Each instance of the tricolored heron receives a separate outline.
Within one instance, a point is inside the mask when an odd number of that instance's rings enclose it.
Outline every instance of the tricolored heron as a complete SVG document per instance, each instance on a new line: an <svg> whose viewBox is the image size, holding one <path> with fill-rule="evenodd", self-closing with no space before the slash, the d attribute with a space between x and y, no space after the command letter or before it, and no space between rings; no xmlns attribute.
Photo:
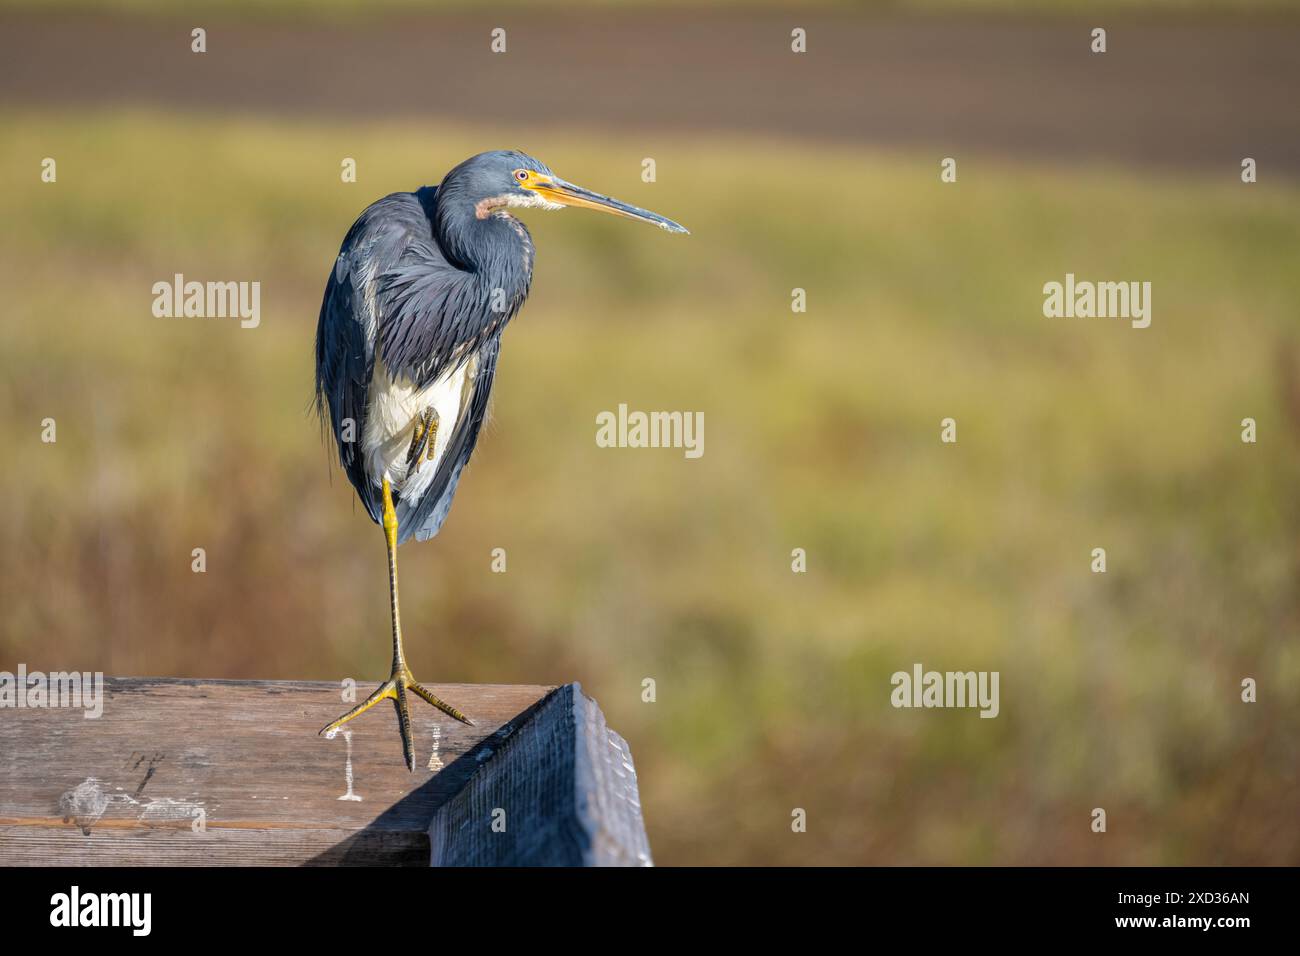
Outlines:
<svg viewBox="0 0 1300 956"><path fill-rule="evenodd" d="M391 675L371 696L320 731L329 734L386 698L395 702L406 763L414 771L407 689L460 722L473 722L416 681L405 660L400 622L396 556L398 546L413 536L421 542L437 534L447 515L463 469L472 454L488 405L503 329L521 308L530 289L535 249L525 225L509 213L512 207L559 209L566 205L595 209L654 224L670 232L687 233L683 227L659 215L567 183L534 158L513 150L477 154L449 171L439 186L390 195L368 206L346 234L325 289L316 338L316 407L336 441L341 464L372 520L382 525L387 546L393 653Z"/></svg>

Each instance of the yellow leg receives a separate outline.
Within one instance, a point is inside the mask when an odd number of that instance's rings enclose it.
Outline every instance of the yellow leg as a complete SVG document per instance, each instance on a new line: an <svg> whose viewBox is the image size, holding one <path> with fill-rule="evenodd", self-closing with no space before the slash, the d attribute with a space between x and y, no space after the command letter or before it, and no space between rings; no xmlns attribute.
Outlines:
<svg viewBox="0 0 1300 956"><path fill-rule="evenodd" d="M455 719L473 726L473 721L419 684L405 663L400 624L396 559L398 523L393 504L390 482L386 477L383 482L383 525L388 553L393 649L393 660L390 678L364 701L322 729L319 733L331 736L344 724L368 710L382 699L393 699L397 712L405 759L409 770L414 771L415 761L410 726L410 718L406 695L407 689Z"/></svg>

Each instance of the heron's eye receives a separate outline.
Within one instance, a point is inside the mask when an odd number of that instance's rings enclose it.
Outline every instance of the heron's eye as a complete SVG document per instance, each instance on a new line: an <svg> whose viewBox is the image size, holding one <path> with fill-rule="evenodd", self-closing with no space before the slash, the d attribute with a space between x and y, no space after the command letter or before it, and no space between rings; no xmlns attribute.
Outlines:
<svg viewBox="0 0 1300 956"><path fill-rule="evenodd" d="M524 182L528 180L530 175L528 171L520 169L516 171L515 176L520 182Z"/></svg>

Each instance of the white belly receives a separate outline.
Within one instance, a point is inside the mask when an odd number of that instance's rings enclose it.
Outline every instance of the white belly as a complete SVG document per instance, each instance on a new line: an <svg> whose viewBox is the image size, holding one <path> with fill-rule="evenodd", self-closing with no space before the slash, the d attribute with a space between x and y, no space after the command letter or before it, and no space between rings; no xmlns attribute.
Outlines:
<svg viewBox="0 0 1300 956"><path fill-rule="evenodd" d="M362 438L362 450L371 480L378 486L386 475L395 489L403 492L405 497L416 498L432 478L446 450L465 405L465 401L476 367L476 360L446 374L427 387L420 389L404 379L392 379L381 361L377 360L369 391L367 415ZM407 458L415 428L421 414L430 407L436 412L437 428L431 457L426 449L423 462L411 474L411 484L407 485Z"/></svg>

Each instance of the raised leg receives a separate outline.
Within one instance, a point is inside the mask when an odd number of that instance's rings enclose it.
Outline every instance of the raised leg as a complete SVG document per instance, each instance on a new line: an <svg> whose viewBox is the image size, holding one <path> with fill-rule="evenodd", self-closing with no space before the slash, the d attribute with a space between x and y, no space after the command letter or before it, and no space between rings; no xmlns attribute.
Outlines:
<svg viewBox="0 0 1300 956"><path fill-rule="evenodd" d="M422 413L413 430L412 441L408 449L406 463L408 476L418 468L426 454L428 460L433 461L435 453L437 432L439 421L437 411L431 406Z"/></svg>
<svg viewBox="0 0 1300 956"><path fill-rule="evenodd" d="M405 662L400 623L396 558L398 523L393 503L390 482L386 477L383 482L383 525L388 553L390 588L390 605L392 621L393 657L391 677L363 702L323 728L320 733L331 737L344 724L368 710L381 700L388 698L394 701L398 716L405 760L409 770L414 771L415 762L406 694L407 689L455 719L473 726L473 721L419 684ZM426 441L430 428L437 428L434 418L428 418L423 420Z"/></svg>

